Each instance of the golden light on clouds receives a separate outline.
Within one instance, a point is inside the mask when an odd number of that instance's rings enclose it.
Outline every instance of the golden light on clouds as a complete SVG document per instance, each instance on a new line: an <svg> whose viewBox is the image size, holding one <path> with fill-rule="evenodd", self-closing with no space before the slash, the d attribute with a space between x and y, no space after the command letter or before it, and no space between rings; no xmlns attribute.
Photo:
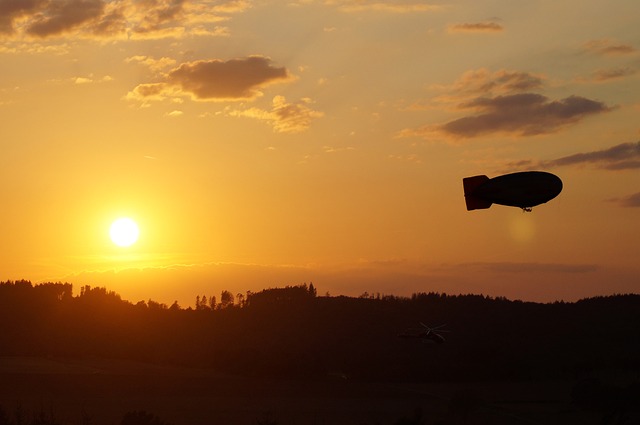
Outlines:
<svg viewBox="0 0 640 425"><path fill-rule="evenodd" d="M504 31L503 26L498 23L494 22L479 22L475 23L463 23L450 25L447 30L452 33L462 32L483 33L496 33Z"/></svg>

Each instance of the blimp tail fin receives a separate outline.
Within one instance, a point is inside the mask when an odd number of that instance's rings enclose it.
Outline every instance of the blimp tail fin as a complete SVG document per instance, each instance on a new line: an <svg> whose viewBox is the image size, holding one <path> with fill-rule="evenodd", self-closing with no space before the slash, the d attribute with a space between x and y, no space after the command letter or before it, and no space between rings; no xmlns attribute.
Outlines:
<svg viewBox="0 0 640 425"><path fill-rule="evenodd" d="M468 177L463 179L464 194L467 210L484 209L490 208L492 202L486 200L476 196L474 194L475 189L490 179L485 175L480 175L478 176Z"/></svg>

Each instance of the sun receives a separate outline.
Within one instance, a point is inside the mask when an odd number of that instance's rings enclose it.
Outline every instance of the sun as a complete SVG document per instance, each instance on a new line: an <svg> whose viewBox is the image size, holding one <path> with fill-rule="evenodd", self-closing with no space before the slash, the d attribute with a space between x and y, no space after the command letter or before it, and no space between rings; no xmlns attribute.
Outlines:
<svg viewBox="0 0 640 425"><path fill-rule="evenodd" d="M135 221L129 218L119 218L112 223L110 229L110 237L113 243L121 247L127 247L133 245L138 240L139 234L139 229Z"/></svg>

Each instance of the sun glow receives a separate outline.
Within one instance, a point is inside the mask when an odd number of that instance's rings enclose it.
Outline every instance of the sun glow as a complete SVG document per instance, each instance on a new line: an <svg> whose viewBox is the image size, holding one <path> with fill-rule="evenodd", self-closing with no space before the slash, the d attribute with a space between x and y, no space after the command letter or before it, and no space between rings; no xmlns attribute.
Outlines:
<svg viewBox="0 0 640 425"><path fill-rule="evenodd" d="M110 228L110 237L113 243L121 247L127 247L133 245L138 240L139 234L139 229L135 221L129 218L120 218L113 222Z"/></svg>

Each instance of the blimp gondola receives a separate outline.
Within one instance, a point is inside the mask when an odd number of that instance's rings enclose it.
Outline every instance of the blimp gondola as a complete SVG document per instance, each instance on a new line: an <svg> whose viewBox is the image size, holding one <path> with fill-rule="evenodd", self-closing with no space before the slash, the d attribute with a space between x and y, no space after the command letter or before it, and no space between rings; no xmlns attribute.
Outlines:
<svg viewBox="0 0 640 425"><path fill-rule="evenodd" d="M530 212L533 207L547 202L553 199L562 191L563 185L562 180L556 175L541 171L526 171L502 175L492 178L482 175L463 178L463 187L467 210L485 209L490 208L492 204L496 204L521 208L524 211Z"/></svg>

